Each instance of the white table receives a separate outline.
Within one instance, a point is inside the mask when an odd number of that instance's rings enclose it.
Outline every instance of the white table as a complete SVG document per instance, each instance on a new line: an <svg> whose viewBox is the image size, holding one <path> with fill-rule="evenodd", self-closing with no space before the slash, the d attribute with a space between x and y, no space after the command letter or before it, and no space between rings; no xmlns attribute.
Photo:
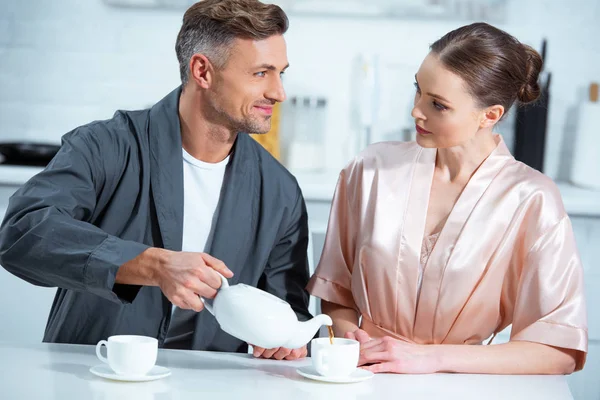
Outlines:
<svg viewBox="0 0 600 400"><path fill-rule="evenodd" d="M93 346L49 344L23 345L0 343L0 399L13 400L28 399L95 399L157 400L168 399L192 399L196 400L264 398L273 399L304 399L345 400L387 398L392 399L491 399L537 399L552 400L572 399L564 376L505 376L446 374L424 375L403 375L381 374L368 381L350 384L338 384L322 383L306 379L296 373L296 368L309 364L309 359L294 361L261 360L242 354L171 350L160 349L157 364L167 367L172 371L171 376L156 381L135 383L109 381L89 373L89 368L99 363Z"/></svg>

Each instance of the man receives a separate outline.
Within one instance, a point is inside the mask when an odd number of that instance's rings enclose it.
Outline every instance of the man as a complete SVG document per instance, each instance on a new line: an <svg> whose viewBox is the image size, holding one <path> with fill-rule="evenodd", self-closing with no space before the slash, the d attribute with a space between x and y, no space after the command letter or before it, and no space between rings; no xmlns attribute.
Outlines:
<svg viewBox="0 0 600 400"><path fill-rule="evenodd" d="M307 247L308 232L305 202L295 178L246 133L268 133L273 105L286 99L280 76L288 66L284 36L289 24L281 8L254 0L203 0L187 10L175 45L183 85L147 111L118 111L112 119L82 126L64 136L60 151L44 171L34 177L13 195L0 231L0 262L9 272L35 285L58 287L45 332L44 342L93 344L114 334L136 334L157 337L162 347L220 351L247 351L247 344L221 331L214 317L203 309L199 296L213 298L221 284L217 270L234 284L242 282L265 290L289 302L301 321L310 318L305 287L308 281ZM293 359L306 356L306 347L299 349L253 349L256 357Z"/></svg>

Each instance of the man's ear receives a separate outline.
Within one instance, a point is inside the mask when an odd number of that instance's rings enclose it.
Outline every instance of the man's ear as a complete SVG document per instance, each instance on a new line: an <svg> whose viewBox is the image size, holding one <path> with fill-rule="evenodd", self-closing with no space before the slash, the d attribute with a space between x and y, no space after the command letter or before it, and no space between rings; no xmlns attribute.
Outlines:
<svg viewBox="0 0 600 400"><path fill-rule="evenodd" d="M209 59L205 55L201 54L194 54L190 59L189 67L190 73L189 81L193 81L200 87L206 89L210 87L214 78L214 69Z"/></svg>

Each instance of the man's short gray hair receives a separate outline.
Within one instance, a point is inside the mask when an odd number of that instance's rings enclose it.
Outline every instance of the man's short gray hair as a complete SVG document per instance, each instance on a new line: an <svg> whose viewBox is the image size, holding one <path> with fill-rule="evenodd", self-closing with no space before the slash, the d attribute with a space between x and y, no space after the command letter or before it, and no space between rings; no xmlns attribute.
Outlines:
<svg viewBox="0 0 600 400"><path fill-rule="evenodd" d="M257 0L202 0L191 6L184 15L183 24L177 38L176 45L176 52L180 67L180 73L182 84L187 84L190 72L189 65L191 57L195 54L204 54L216 68L223 68L227 61L231 47L236 38L262 40L274 35L282 35L287 31L289 22L285 13L279 6L271 4L265 4Z"/></svg>

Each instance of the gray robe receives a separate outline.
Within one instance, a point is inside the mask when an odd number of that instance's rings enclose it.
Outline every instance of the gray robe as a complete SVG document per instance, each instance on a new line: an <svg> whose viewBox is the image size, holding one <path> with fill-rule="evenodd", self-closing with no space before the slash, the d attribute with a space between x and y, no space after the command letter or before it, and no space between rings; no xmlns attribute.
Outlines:
<svg viewBox="0 0 600 400"><path fill-rule="evenodd" d="M146 111L118 111L111 120L93 122L74 130L63 137L61 149L45 170L32 178L13 195L0 230L0 264L11 273L35 285L58 288L48 320L44 337L45 342L92 344L115 334L135 334L156 337L162 347L170 323L172 305L158 287L115 284L115 277L119 267L151 246L180 251L182 246L183 210L183 167L178 104L180 87ZM289 302L301 321L309 319L308 294L304 289L309 279L307 254L308 232L306 207L301 191L294 177L247 134L238 134L222 187L212 241L207 252L225 263L235 273L230 284L243 283L261 288ZM223 332L212 315L204 310L196 315L194 334L190 345L191 349L221 351L246 351L247 345ZM28 299L15 299L17 305Z"/></svg>

